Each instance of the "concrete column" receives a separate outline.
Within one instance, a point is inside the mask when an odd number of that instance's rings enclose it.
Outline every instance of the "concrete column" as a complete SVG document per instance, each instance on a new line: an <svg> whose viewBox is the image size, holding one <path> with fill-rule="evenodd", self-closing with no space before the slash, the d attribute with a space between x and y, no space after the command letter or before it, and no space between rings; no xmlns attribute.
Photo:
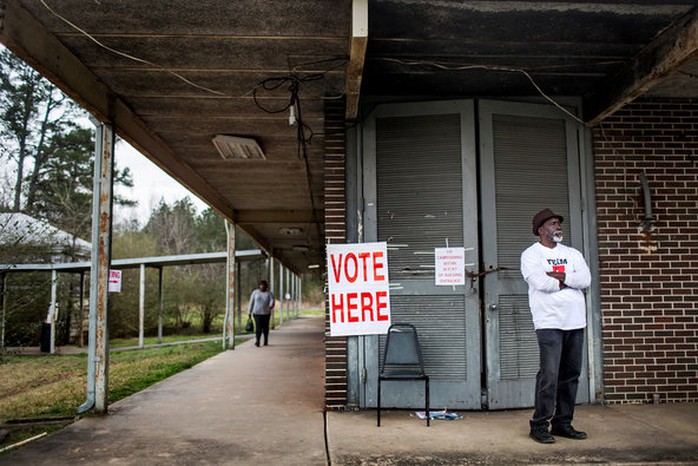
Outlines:
<svg viewBox="0 0 698 466"><path fill-rule="evenodd" d="M51 300L49 308L50 337L50 354L54 354L55 352L56 325L58 309L57 306L57 296L58 274L57 270L52 270L51 279Z"/></svg>
<svg viewBox="0 0 698 466"><path fill-rule="evenodd" d="M139 296L139 348L144 348L144 325L145 303L145 264L140 264Z"/></svg>

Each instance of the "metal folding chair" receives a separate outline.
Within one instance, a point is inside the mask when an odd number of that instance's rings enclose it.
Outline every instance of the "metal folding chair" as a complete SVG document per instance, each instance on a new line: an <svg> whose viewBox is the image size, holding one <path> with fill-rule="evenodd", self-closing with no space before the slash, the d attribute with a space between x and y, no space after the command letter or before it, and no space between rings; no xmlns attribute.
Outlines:
<svg viewBox="0 0 698 466"><path fill-rule="evenodd" d="M424 369L422 355L416 328L410 324L392 324L388 329L384 355L379 368L377 403L377 426L380 426L381 412L381 391L382 381L404 381L425 380L425 407L427 426L430 426L429 397L429 378Z"/></svg>

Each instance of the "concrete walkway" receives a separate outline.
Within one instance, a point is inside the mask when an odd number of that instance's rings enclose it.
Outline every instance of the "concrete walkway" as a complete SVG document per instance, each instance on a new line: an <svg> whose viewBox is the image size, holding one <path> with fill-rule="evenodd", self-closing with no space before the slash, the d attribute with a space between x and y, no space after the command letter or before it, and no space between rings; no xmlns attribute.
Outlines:
<svg viewBox="0 0 698 466"><path fill-rule="evenodd" d="M46 465L94 464L141 465L326 465L323 423L324 389L324 367L323 318L299 318L270 333L269 347L255 347L252 340L240 345L233 351L226 351L194 367L110 406L110 415L87 417L48 438L42 439L9 455L0 457L0 464Z"/></svg>
<svg viewBox="0 0 698 466"><path fill-rule="evenodd" d="M320 316L296 319L271 333L270 346L259 348L247 342L111 406L109 416L85 418L48 438L42 439L9 455L0 456L0 464L62 465L75 464L160 465L326 465L323 412L323 320ZM375 411L328 413L327 420L331 465L352 465L583 464L596 463L629 464L698 464L698 403L609 406L580 406L577 411L575 426L589 433L589 439L582 441L559 439L555 445L540 445L529 439L527 425L531 410L460 413L465 417L456 421L433 421L429 429L409 411L385 411L380 429L375 426Z"/></svg>

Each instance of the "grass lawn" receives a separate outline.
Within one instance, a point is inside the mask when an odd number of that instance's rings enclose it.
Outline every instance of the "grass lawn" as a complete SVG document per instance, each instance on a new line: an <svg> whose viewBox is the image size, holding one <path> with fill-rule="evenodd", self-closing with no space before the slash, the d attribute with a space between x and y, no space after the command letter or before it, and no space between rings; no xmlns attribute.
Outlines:
<svg viewBox="0 0 698 466"><path fill-rule="evenodd" d="M68 418L54 424L42 425L23 425L13 424L0 427L9 429L11 433L7 439L0 444L0 448L44 432L53 433L73 421L77 407L85 401L87 378L87 354L65 354L33 356L27 355L0 355L0 424L10 421L43 418ZM113 403L213 356L222 351L221 341L211 341L129 351L111 351L109 358L109 403ZM202 338L221 337L220 333L164 336L162 342L167 343ZM116 348L138 345L138 337L125 339L112 339L109 346ZM300 315L323 315L323 310L313 311L303 310ZM157 337L145 337L145 344L157 344ZM237 338L236 345L245 340ZM279 315L277 311L276 318L278 327Z"/></svg>
<svg viewBox="0 0 698 466"><path fill-rule="evenodd" d="M0 422L16 419L74 416L76 408L86 399L86 375L87 355L0 356ZM155 383L192 366L222 351L221 342L207 342L123 352L111 352L109 367L109 402L112 403L139 391ZM17 442L40 432L58 430L66 424L44 427L12 427L10 437L0 446Z"/></svg>

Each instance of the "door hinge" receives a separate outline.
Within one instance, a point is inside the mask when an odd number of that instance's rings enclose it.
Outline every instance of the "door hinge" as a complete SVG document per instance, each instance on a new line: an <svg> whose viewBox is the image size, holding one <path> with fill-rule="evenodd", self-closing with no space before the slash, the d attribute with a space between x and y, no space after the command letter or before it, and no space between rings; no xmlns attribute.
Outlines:
<svg viewBox="0 0 698 466"><path fill-rule="evenodd" d="M367 371L365 367L363 368L362 369L362 383L365 384L367 383Z"/></svg>
<svg viewBox="0 0 698 466"><path fill-rule="evenodd" d="M481 405L482 409L488 409L488 395L486 390L482 390L481 393Z"/></svg>

